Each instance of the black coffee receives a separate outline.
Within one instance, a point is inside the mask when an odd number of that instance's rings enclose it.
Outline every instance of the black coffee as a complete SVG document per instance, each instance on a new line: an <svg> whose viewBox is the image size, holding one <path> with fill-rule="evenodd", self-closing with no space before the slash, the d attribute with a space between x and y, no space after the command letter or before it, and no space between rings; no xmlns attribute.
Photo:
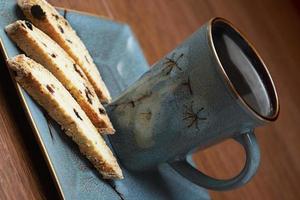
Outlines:
<svg viewBox="0 0 300 200"><path fill-rule="evenodd" d="M249 106L262 116L267 117L271 115L273 111L267 88L266 87L264 81L263 83L262 75L260 70L264 69L263 65L253 50L243 38L233 29L228 25L222 22L216 22L213 27L213 32L212 32L214 44L219 58L226 73L232 83L239 94Z"/></svg>

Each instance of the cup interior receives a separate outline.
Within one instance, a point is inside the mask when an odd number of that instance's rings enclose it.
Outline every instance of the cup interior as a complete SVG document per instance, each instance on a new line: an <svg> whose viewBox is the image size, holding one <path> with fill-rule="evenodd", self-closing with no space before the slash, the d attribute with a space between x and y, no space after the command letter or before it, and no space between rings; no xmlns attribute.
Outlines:
<svg viewBox="0 0 300 200"><path fill-rule="evenodd" d="M250 43L242 36L240 32L224 19L218 18L213 20L212 19L210 32L214 50L215 53L226 81L229 83L230 87L233 91L249 110L261 118L268 120L273 120L277 119L279 106L278 99L275 87L271 77L264 63Z"/></svg>

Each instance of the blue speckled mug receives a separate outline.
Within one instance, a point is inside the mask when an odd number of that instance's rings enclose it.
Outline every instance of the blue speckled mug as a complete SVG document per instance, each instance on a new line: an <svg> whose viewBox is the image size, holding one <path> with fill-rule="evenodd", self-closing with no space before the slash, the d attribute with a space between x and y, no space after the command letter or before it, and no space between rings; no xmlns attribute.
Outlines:
<svg viewBox="0 0 300 200"><path fill-rule="evenodd" d="M167 162L180 174L196 184L209 189L224 190L235 188L248 182L257 170L260 160L259 148L253 131L255 127L263 125L276 119L279 112L279 106L278 99L274 85L269 73L264 64L254 49L239 32L227 20L216 18L211 20L192 35L174 50L159 61L135 83L125 91L108 106L109 114L116 130L116 134L110 137L111 142L122 164L127 168L133 170L146 170ZM245 149L247 158L244 169L234 178L227 180L220 180L207 176L191 166L185 157L192 151L198 148L202 149L228 138L235 138Z"/></svg>

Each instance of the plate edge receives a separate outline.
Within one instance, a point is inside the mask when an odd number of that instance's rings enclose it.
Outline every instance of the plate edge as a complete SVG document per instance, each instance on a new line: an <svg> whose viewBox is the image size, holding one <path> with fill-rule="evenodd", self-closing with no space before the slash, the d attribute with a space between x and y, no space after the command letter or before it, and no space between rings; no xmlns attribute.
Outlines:
<svg viewBox="0 0 300 200"><path fill-rule="evenodd" d="M49 156L40 136L41 135L33 118L27 103L23 94L21 90L21 87L15 80L10 69L8 67L6 61L9 57L8 56L4 45L1 38L0 39L0 50L4 58L5 64L5 65L8 69L10 76L15 87L20 100L23 108L25 111L26 116L34 133L35 138L38 143L39 147L40 148L44 158L48 167L53 180L54 180L55 186L59 194L60 198L64 200L66 199L63 193L62 188L59 182L58 177L53 166Z"/></svg>

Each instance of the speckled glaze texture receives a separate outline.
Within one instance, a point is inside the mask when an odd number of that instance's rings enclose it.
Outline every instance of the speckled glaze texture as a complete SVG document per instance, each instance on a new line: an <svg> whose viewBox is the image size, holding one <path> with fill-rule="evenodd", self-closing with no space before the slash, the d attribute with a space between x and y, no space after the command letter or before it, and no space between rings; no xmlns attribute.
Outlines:
<svg viewBox="0 0 300 200"><path fill-rule="evenodd" d="M154 168L160 164L168 162L181 174L195 183L210 189L225 190L240 186L248 182L255 173L259 164L260 157L259 149L252 129L266 123L251 113L232 91L225 79L210 43L209 22L203 26L176 48L152 66L150 70L124 92L109 105L109 114L118 134L110 137L114 148L123 165L132 170L141 171ZM228 138L234 138L243 145L247 153L247 160L244 170L236 177L230 180L224 181L210 178L192 168L185 160L186 155L195 148L202 149Z"/></svg>
<svg viewBox="0 0 300 200"><path fill-rule="evenodd" d="M143 169L155 166L160 163L174 159L179 155L185 155L191 150L196 147L204 148L225 138L232 137L235 133L245 132L257 125L258 121L254 120L242 108L234 97L227 88L218 71L218 65L211 50L209 50L207 29L207 25L205 25L182 44L159 61L132 86L119 97L110 104L110 116L118 133L116 136L111 137L114 146L121 158L123 163L131 169Z"/></svg>

